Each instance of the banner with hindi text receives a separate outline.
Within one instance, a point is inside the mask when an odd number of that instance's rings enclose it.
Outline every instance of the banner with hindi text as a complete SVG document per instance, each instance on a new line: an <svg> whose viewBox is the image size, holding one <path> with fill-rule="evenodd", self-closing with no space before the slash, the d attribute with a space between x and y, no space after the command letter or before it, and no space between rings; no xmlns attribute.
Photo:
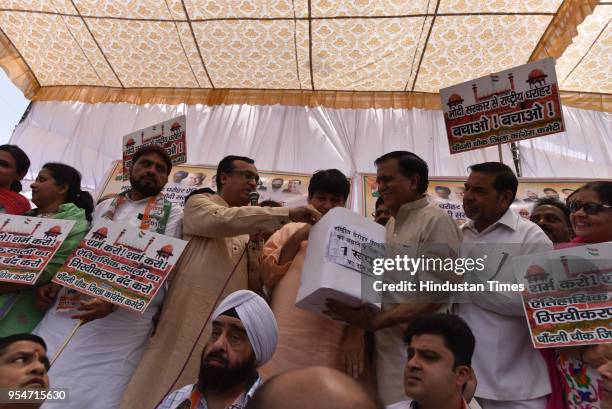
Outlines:
<svg viewBox="0 0 612 409"><path fill-rule="evenodd" d="M157 293L179 258L188 242L171 237L122 225L122 224L105 220L95 224L57 273L52 281L64 286L128 309L142 313Z"/></svg>
<svg viewBox="0 0 612 409"><path fill-rule="evenodd" d="M559 96L558 86L553 58L547 58L469 81L440 90L442 105L450 152L452 154L561 132L565 130Z"/></svg>
<svg viewBox="0 0 612 409"><path fill-rule="evenodd" d="M607 243L589 244L551 252L515 257L513 261L517 282L524 285L525 289L523 293L524 309L534 346L538 348L558 347L593 344L612 343L612 242Z"/></svg>
<svg viewBox="0 0 612 409"><path fill-rule="evenodd" d="M132 160L134 155L141 147L153 144L161 146L166 150L172 161L173 165L184 163L186 162L186 117L184 115L159 123L123 136L122 148L123 156L123 179L128 180L128 171L132 164Z"/></svg>
<svg viewBox="0 0 612 409"><path fill-rule="evenodd" d="M47 218L42 218L1 214L0 219L0 281L29 285L33 285L66 238L74 225L76 221Z"/></svg>

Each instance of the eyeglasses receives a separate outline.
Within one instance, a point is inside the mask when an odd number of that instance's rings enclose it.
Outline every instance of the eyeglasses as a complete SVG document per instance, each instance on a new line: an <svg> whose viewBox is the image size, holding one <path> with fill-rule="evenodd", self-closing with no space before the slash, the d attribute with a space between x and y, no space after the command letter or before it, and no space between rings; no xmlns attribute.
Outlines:
<svg viewBox="0 0 612 409"><path fill-rule="evenodd" d="M245 170L235 170L227 173L233 173L241 175L241 176L247 180L254 180L258 185L260 181L260 177L255 173L251 171Z"/></svg>
<svg viewBox="0 0 612 409"><path fill-rule="evenodd" d="M571 213L575 213L581 209L588 215L594 215L598 213L605 208L610 209L612 206L598 203L590 202L583 203L579 201L571 201L568 206Z"/></svg>

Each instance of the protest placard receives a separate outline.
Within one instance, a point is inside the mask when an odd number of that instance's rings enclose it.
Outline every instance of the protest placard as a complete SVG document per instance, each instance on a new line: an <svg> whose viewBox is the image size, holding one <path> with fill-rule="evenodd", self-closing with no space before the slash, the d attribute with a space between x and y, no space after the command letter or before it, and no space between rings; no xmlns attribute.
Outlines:
<svg viewBox="0 0 612 409"><path fill-rule="evenodd" d="M2 214L0 218L0 281L22 284L34 284L48 263L64 241L74 225L76 221L47 218L30 217Z"/></svg>
<svg viewBox="0 0 612 409"><path fill-rule="evenodd" d="M130 227L111 221L101 221L96 223L54 277L52 281L83 293L141 313L145 311L148 305L160 288L177 261L188 242L163 235Z"/></svg>
<svg viewBox="0 0 612 409"><path fill-rule="evenodd" d="M561 132L565 131L553 58L547 58L469 81L440 90L442 105L450 152L452 154Z"/></svg>
<svg viewBox="0 0 612 409"><path fill-rule="evenodd" d="M142 147L153 144L161 146L166 150L172 161L173 165L184 163L186 162L186 117L183 115L128 134L123 137L123 142L122 146L123 152L123 179L127 181L134 154Z"/></svg>
<svg viewBox="0 0 612 409"><path fill-rule="evenodd" d="M612 242L591 244L560 250L517 257L513 259L517 281L526 287L523 293L524 309L534 346L540 348L607 343L612 343Z"/></svg>

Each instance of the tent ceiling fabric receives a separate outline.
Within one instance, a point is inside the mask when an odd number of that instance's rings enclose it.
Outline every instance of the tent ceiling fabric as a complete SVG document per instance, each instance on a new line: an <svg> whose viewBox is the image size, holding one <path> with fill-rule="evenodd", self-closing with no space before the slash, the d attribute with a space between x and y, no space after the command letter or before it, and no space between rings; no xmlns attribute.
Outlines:
<svg viewBox="0 0 612 409"><path fill-rule="evenodd" d="M93 87L139 93L144 89L180 89L187 92L207 89L333 91L418 92L436 94L440 88L528 62L541 43L552 41L559 32L573 32L575 36L559 46L557 65L560 90L596 94L608 102L612 89L612 26L612 3L600 3L590 0L524 0L385 0L36 0L0 0L0 55L0 63L27 96L34 99L48 87ZM562 12L581 15L573 20L565 18ZM12 53L18 63L2 56Z"/></svg>

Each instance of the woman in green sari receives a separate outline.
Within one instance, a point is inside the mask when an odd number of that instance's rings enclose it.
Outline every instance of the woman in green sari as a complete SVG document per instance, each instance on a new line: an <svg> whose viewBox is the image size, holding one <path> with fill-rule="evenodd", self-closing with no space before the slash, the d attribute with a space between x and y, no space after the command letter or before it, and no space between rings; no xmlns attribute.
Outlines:
<svg viewBox="0 0 612 409"><path fill-rule="evenodd" d="M0 283L0 338L14 334L31 332L44 315L45 311L37 307L36 298L36 290L42 286L48 284L54 275L88 231L94 205L91 195L87 192L81 190L81 176L79 172L70 166L59 163L46 163L40 171L35 182L31 185L32 193L32 201L37 207L24 215L30 216L77 221L69 234L34 285L23 285L8 283Z"/></svg>

